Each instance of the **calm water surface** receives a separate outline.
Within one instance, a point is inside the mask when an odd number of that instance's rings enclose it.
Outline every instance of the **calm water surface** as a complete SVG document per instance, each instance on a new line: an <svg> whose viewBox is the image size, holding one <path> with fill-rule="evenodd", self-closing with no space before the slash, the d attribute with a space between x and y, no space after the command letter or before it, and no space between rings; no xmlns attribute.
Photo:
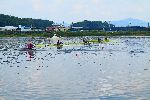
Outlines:
<svg viewBox="0 0 150 100"><path fill-rule="evenodd" d="M61 50L54 47L42 47L32 51L23 51L21 50L30 39L36 44L49 42L45 39L41 39L19 38L0 38L0 100L150 100L150 38L144 37L139 38L112 38L110 43L97 44L85 45L76 45L64 46ZM80 38L64 38L62 42L81 42ZM90 38L97 38L95 37L87 37Z"/></svg>

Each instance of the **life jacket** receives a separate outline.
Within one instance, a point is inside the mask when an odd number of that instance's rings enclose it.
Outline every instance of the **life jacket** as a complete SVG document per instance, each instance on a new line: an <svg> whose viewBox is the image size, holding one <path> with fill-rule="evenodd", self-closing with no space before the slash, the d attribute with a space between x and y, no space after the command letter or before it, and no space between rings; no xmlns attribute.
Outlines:
<svg viewBox="0 0 150 100"><path fill-rule="evenodd" d="M27 48L30 49L34 48L33 47L33 45L34 44L31 43L27 44Z"/></svg>

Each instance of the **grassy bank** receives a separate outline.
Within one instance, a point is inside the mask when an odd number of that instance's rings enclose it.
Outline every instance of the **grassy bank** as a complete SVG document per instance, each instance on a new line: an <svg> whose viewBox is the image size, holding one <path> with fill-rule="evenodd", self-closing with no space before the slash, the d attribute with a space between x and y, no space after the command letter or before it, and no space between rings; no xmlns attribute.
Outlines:
<svg viewBox="0 0 150 100"><path fill-rule="evenodd" d="M6 32L8 33L0 33L0 37L46 37L53 36L47 33L42 32L44 33L10 33Z"/></svg>
<svg viewBox="0 0 150 100"><path fill-rule="evenodd" d="M53 32L49 33L43 32L38 33L34 32L30 33L32 32L28 33L20 33L14 32L16 33L12 32L14 33L8 32L0 32L0 37L51 37L55 34L59 35L58 36L66 37L70 37L85 36L150 36L150 31L133 31L121 32L123 31L117 32L110 32L96 31L92 31L76 32L72 32L68 31L66 32Z"/></svg>

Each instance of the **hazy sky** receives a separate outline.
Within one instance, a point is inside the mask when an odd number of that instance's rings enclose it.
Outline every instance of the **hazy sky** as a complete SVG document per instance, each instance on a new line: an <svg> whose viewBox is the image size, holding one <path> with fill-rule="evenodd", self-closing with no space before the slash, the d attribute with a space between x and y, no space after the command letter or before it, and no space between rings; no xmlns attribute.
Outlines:
<svg viewBox="0 0 150 100"><path fill-rule="evenodd" d="M150 0L0 0L0 13L5 14L17 16L23 18L40 18L45 19L52 20L56 22L63 22L61 21L69 22L73 22L85 20L108 20L118 20L126 18L136 18L141 19L146 21L150 21Z"/></svg>

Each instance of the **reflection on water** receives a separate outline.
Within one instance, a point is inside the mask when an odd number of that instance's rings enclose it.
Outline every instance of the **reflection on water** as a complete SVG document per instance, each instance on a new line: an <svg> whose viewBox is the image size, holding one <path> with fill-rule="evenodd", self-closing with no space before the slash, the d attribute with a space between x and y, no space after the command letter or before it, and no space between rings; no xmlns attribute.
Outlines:
<svg viewBox="0 0 150 100"><path fill-rule="evenodd" d="M35 44L45 43L47 39L43 39L35 38L37 39L25 38L1 38L0 41L0 100L71 100L75 99L80 100L82 99L87 100L91 99L92 100L125 100L129 99L134 100L150 100L150 66L150 38L145 37L141 38L112 38L110 43L94 44L88 45L78 44L82 41L81 38L64 38L64 43L77 43L76 45L64 46L58 49L55 47L46 46L42 47L37 47L36 50L21 50L30 39ZM96 37L88 37L89 39L91 38L95 39Z"/></svg>

